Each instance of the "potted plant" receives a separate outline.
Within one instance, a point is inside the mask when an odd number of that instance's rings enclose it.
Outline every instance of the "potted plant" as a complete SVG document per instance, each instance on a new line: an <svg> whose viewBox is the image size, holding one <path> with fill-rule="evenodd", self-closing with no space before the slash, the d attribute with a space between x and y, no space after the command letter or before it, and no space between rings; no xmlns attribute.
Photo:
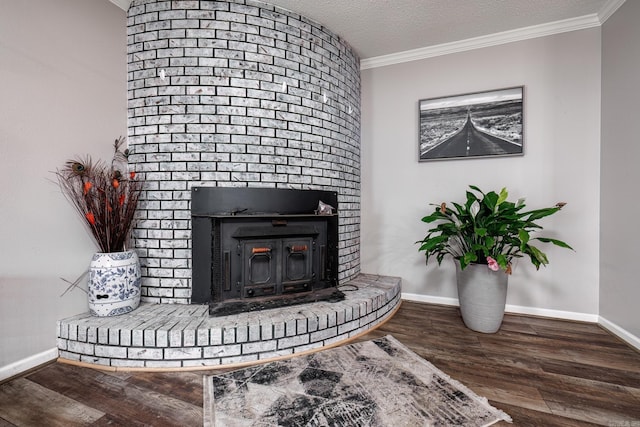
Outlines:
<svg viewBox="0 0 640 427"><path fill-rule="evenodd" d="M549 263L546 254L533 244L534 242L549 243L565 248L572 249L568 244L560 240L532 235L544 228L536 222L561 210L565 203L559 203L551 207L533 210L525 210L524 200L520 199L515 203L508 201L508 191L504 187L498 194L494 191L485 193L476 186L470 186L463 204L451 203L451 207L444 203L436 206L433 213L422 218L425 223L435 223L424 239L417 242L421 245L419 251L425 251L426 262L435 257L439 266L446 256L451 256L455 263L461 313L466 326L479 332L492 333L498 330L502 322L506 298L508 276L511 272L514 259L526 256L537 269Z"/></svg>
<svg viewBox="0 0 640 427"><path fill-rule="evenodd" d="M95 162L88 156L67 161L63 167L55 172L61 191L78 213L100 251L94 254L90 263L88 285L89 308L92 314L102 316L122 314L134 310L140 303L140 280L141 276L139 259L135 251L129 250L127 246L143 182L136 179L135 172L127 172L128 164L128 150L122 150L124 139L120 138L114 141L114 154L110 163L99 161Z"/></svg>

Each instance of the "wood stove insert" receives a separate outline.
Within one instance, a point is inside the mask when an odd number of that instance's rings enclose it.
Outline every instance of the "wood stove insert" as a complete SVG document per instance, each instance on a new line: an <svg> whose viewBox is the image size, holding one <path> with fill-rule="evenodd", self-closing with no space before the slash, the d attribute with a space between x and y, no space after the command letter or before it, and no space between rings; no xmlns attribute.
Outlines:
<svg viewBox="0 0 640 427"><path fill-rule="evenodd" d="M338 252L338 213L320 214L318 208L321 203L337 207L337 193L328 191L250 188L193 187L192 192L193 253L192 294L191 302L196 304L209 303L211 316L224 315L323 300L340 300L345 297L337 288Z"/></svg>

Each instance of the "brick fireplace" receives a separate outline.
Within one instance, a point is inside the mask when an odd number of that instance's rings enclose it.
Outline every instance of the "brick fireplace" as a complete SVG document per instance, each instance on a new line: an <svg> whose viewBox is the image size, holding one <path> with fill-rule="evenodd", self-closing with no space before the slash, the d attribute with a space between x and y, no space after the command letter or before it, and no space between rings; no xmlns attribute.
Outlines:
<svg viewBox="0 0 640 427"><path fill-rule="evenodd" d="M130 162L146 183L134 234L143 269L142 300L147 302L190 303L192 295L192 250L191 191L193 187L241 187L336 191L339 205L337 280L343 283L359 274L360 170L360 90L359 59L350 46L327 28L302 16L261 2L249 0L211 1L168 1L134 0L128 12L128 111Z"/></svg>
<svg viewBox="0 0 640 427"><path fill-rule="evenodd" d="M238 366L315 351L360 336L391 317L400 305L401 278L360 274L360 88L359 59L349 45L325 27L302 16L255 0L204 1L133 0L128 13L128 136L131 167L146 181L134 235L143 270L142 305L131 313L113 317L96 317L86 313L58 321L58 347L61 360L110 369L208 369L218 366ZM216 227L215 221L229 220L233 225L229 232L244 259L253 260L221 282L204 278L220 292L228 292L232 298L277 292L305 294L307 287L337 286L345 296L339 302L322 302L212 317L196 283L199 275L213 275L211 265L199 270L199 261L193 259L194 247L202 245L202 232L197 221ZM327 217L311 214L308 205L300 212L277 213L250 203L263 197L251 192L264 189L304 191L297 199L327 195L336 211ZM238 208L225 209L197 201L193 194L227 189L245 189ZM240 218L244 211L267 219L267 239L255 232L254 218ZM338 253L330 260L321 258L330 247ZM203 243L206 252L214 249L210 241ZM224 252L216 262L225 263ZM245 275L249 282L236 283Z"/></svg>

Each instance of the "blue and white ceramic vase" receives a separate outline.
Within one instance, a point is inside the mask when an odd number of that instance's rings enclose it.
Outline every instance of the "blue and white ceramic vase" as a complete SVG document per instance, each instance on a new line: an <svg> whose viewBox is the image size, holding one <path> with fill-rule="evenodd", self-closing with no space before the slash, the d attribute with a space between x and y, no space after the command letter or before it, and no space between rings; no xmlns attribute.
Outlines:
<svg viewBox="0 0 640 427"><path fill-rule="evenodd" d="M89 309L92 315L99 316L113 316L131 312L139 306L141 289L141 272L139 259L135 251L130 250L125 252L95 253L90 263L88 285L88 293Z"/></svg>

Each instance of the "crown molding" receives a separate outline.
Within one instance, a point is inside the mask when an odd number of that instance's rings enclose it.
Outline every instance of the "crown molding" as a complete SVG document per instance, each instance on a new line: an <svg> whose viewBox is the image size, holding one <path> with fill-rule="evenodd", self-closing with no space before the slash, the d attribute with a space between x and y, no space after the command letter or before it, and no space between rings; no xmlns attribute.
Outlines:
<svg viewBox="0 0 640 427"><path fill-rule="evenodd" d="M361 60L361 70L397 64L476 49L498 45L578 30L600 26L601 22L597 14L592 14L550 23L522 28L464 40L421 48L392 54L369 58Z"/></svg>
<svg viewBox="0 0 640 427"><path fill-rule="evenodd" d="M558 21L540 25L527 27L459 41L410 50L361 60L361 70L397 64L439 56L519 41L556 34L584 29L602 25L627 0L609 0L597 14L592 14L581 17ZM131 0L108 0L123 10L128 11Z"/></svg>
<svg viewBox="0 0 640 427"><path fill-rule="evenodd" d="M608 18L612 16L615 12L626 0L609 0L601 9L598 13L599 19L602 25Z"/></svg>
<svg viewBox="0 0 640 427"><path fill-rule="evenodd" d="M131 2L131 0L108 0L112 3L124 10L125 12L128 11L129 6Z"/></svg>

